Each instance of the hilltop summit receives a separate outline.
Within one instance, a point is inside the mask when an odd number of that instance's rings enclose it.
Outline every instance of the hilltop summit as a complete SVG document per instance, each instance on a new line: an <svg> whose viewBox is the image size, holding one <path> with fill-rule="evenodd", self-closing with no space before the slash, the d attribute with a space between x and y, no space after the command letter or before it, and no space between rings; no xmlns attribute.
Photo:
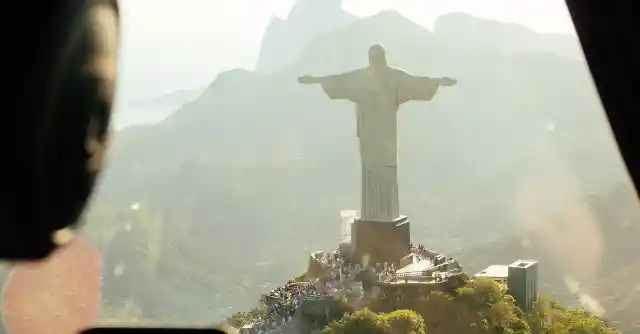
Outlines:
<svg viewBox="0 0 640 334"><path fill-rule="evenodd" d="M276 17L272 18L264 33L260 48L259 57L256 66L256 71L263 72L274 72L293 61L306 44L318 35L357 20L356 16L345 11L342 7L342 0L297 0L286 19Z"/></svg>
<svg viewBox="0 0 640 334"><path fill-rule="evenodd" d="M389 61L394 65L406 66L409 59L428 59L430 54L434 53L432 32L405 17L397 11L390 10L381 12L375 15L360 19L355 22L319 35L304 48L300 55L287 71L296 73L309 72L340 72L362 67L367 65L367 57L366 50L373 44L383 44L389 55Z"/></svg>

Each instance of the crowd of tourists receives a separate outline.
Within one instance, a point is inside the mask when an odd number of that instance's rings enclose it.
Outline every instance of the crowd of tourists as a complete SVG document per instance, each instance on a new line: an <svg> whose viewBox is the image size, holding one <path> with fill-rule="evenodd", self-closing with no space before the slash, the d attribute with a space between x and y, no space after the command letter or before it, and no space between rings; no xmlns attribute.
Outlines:
<svg viewBox="0 0 640 334"><path fill-rule="evenodd" d="M410 253L415 254L422 260L427 260L431 261L432 265L435 266L442 264L448 260L453 260L450 258L448 259L443 255L434 251L427 249L424 245L420 244L415 245L411 244L409 249Z"/></svg>
<svg viewBox="0 0 640 334"><path fill-rule="evenodd" d="M375 272L377 277L376 278L378 282L389 282L395 280L396 276L396 269L394 264L391 264L385 263L381 266L376 266Z"/></svg>
<svg viewBox="0 0 640 334"><path fill-rule="evenodd" d="M262 317L242 332L253 334L261 334L272 333L277 329L287 325L292 319L295 312L301 304L305 297L321 297L333 296L337 293L347 292L351 294L363 294L362 285L354 284L344 286L345 280L354 281L357 274L361 272L363 268L361 264L351 262L337 251L329 253L323 252L317 252L312 255L314 259L320 262L327 271L325 275L310 282L290 282L271 291L267 298L267 312ZM375 276L378 282L388 282L395 279L396 268L393 263L380 263L370 264L369 268ZM421 255L422 257L433 256L431 251L420 245L411 245L410 252Z"/></svg>
<svg viewBox="0 0 640 334"><path fill-rule="evenodd" d="M306 297L323 297L330 296L341 290L341 280L351 275L359 266L355 266L349 263L348 259L341 257L339 253L336 251L331 253L317 253L313 255L330 270L326 275L311 282L290 282L271 291L266 297L267 307L267 312L260 319L244 330L245 333L256 334L264 334L272 332L278 328L284 326L291 321L295 312L302 302L302 299Z"/></svg>
<svg viewBox="0 0 640 334"><path fill-rule="evenodd" d="M307 296L318 294L318 289L314 284L310 284L306 282L300 283L291 283L277 288L271 291L266 297L267 309L266 313L253 325L252 332L260 334L268 333L274 329L285 324L291 320L295 311L301 305L301 299Z"/></svg>

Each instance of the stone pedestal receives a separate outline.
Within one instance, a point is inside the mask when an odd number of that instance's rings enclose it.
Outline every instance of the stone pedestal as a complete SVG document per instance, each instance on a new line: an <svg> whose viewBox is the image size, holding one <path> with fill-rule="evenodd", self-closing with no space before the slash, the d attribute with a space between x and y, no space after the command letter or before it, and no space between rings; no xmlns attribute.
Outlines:
<svg viewBox="0 0 640 334"><path fill-rule="evenodd" d="M369 221L360 219L356 219L352 227L353 258L356 263L361 263L363 257L366 253L370 255L369 264L373 266L377 263L383 263L386 261L390 263L398 264L399 260L409 252L410 242L410 222L406 216L402 216L390 222Z"/></svg>

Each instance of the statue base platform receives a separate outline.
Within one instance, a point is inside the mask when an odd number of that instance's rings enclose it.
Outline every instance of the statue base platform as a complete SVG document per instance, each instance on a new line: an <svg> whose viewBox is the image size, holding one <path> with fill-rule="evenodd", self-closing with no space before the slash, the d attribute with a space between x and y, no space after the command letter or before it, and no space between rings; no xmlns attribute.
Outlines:
<svg viewBox="0 0 640 334"><path fill-rule="evenodd" d="M397 265L402 258L408 254L411 242L410 239L410 222L406 216L401 216L390 222L371 221L360 219L356 219L352 226L352 230L353 252L352 257L356 263L361 262L364 255L369 254L369 265L375 266L377 262L381 264L386 261Z"/></svg>

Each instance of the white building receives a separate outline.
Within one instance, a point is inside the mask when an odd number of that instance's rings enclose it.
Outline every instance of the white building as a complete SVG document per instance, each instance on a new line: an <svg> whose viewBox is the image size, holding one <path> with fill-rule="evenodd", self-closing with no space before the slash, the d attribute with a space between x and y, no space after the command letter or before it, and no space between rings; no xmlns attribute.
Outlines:
<svg viewBox="0 0 640 334"><path fill-rule="evenodd" d="M492 279L499 282L503 284L507 284L507 280L509 275L509 270L507 265L490 265L490 266L476 274L475 277L484 277Z"/></svg>

